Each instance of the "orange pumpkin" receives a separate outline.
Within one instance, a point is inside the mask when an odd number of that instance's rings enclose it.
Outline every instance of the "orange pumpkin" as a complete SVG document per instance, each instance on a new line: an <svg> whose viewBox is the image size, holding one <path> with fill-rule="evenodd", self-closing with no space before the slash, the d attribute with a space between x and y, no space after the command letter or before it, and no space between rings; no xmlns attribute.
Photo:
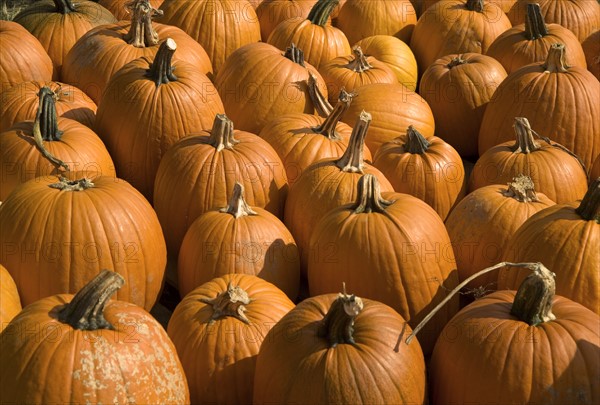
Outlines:
<svg viewBox="0 0 600 405"><path fill-rule="evenodd" d="M267 41L272 31L282 22L289 19L306 19L317 0L263 0L256 8L256 12L260 26L261 37L263 42Z"/></svg>
<svg viewBox="0 0 600 405"><path fill-rule="evenodd" d="M9 323L22 309L16 285L9 272L0 264L0 333Z"/></svg>
<svg viewBox="0 0 600 405"><path fill-rule="evenodd" d="M582 47L586 58L587 63L587 67L590 72L594 74L597 79L600 80L600 30L599 30L592 34L582 43Z"/></svg>
<svg viewBox="0 0 600 405"><path fill-rule="evenodd" d="M285 294L271 284L254 276L243 274L229 274L212 280L195 289L178 304L169 322L168 333L176 348L186 374L190 390L191 403L232 403L248 404L252 403L255 369L256 361L261 345L270 329L286 314L295 307ZM229 381L226 387L221 385L223 381Z"/></svg>
<svg viewBox="0 0 600 405"><path fill-rule="evenodd" d="M17 187L1 205L0 214L0 243L7 248L0 259L1 264L8 269L16 283L24 306L54 294L73 293L81 288L103 269L110 268L124 276L129 284L119 292L118 299L140 305L148 311L152 308L161 289L166 265L166 247L159 222L150 204L129 184L116 178L90 173L86 177L75 180L53 176L38 177ZM73 179L79 176L75 173L69 176Z"/></svg>
<svg viewBox="0 0 600 405"><path fill-rule="evenodd" d="M56 295L42 299L26 307L10 324L0 338L0 362L4 365L0 370L0 403L101 403L188 404L190 399L185 375L174 346L162 326L148 313L138 306L120 301L109 301L110 296L124 284L124 278L116 273L105 270L85 286L75 295ZM30 384L36 389L23 389Z"/></svg>
<svg viewBox="0 0 600 405"><path fill-rule="evenodd" d="M598 155L591 169L589 179L590 179L590 183L597 178L600 177L600 155Z"/></svg>
<svg viewBox="0 0 600 405"><path fill-rule="evenodd" d="M130 17L130 13L126 5L132 1L130 0L99 0L97 3L109 10L119 21L124 20L128 20ZM159 8L164 0L150 0L149 3L154 8Z"/></svg>
<svg viewBox="0 0 600 405"><path fill-rule="evenodd" d="M504 13L508 13L518 0L486 0L497 5L501 8ZM442 0L414 0L415 3L420 3L420 11L419 16L428 8L434 4L439 2Z"/></svg>

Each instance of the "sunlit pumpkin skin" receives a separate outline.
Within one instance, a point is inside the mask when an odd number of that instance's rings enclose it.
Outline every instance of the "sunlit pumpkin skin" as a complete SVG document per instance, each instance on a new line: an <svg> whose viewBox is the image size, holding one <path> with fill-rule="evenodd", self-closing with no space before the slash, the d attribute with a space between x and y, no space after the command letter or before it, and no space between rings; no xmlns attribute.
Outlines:
<svg viewBox="0 0 600 405"><path fill-rule="evenodd" d="M417 20L417 15L410 1L408 0L388 0L384 1L360 0L347 0L342 7L337 18L336 24L346 35L351 44L355 44L359 41L365 38L376 35L391 35L396 37L406 43L410 42L411 36Z"/></svg>
<svg viewBox="0 0 600 405"><path fill-rule="evenodd" d="M573 202L566 204L558 204L543 210L529 218L516 232L505 250L504 259L512 262L522 260L544 262L556 275L556 293L579 303L600 315L600 279L597 274L600 267L600 197L600 179L596 179L590 186L589 191L581 202ZM498 289L514 289L527 275L522 269L507 268L498 272Z"/></svg>
<svg viewBox="0 0 600 405"><path fill-rule="evenodd" d="M118 21L125 20L130 20L130 14L126 5L132 0L99 0L97 3L109 10L115 17ZM164 0L150 0L150 5L153 7L158 9Z"/></svg>
<svg viewBox="0 0 600 405"><path fill-rule="evenodd" d="M404 85L411 90L416 91L418 75L418 70L416 60L412 51L408 45L397 38L389 35L375 35L363 39L357 42L354 46L360 46L366 56L371 56L384 63L394 72L399 83Z"/></svg>
<svg viewBox="0 0 600 405"><path fill-rule="evenodd" d="M497 5L501 8L504 13L508 13L518 0L487 0L488 2L493 3ZM414 1L421 4L419 16L428 8L442 0L416 0Z"/></svg>
<svg viewBox="0 0 600 405"><path fill-rule="evenodd" d="M73 181L71 185L55 176L38 177L17 187L1 205L0 214L0 225L3 231L0 235L1 246L11 246L13 250L5 250L0 261L10 272L17 285L23 305L28 305L37 300L55 294L76 292L103 269L113 269L128 280L127 285L119 291L118 298L150 310L156 301L162 285L166 264L166 248L159 221L147 200L129 184L112 176L98 176L94 173L84 173L88 181L82 181L78 173L67 174Z"/></svg>
<svg viewBox="0 0 600 405"><path fill-rule="evenodd" d="M407 345L399 340L399 336L404 336L410 328L399 314L387 305L371 300L343 294L328 294L306 299L284 316L265 338L257 359L253 404L293 403L346 404L370 403L417 404L426 403L426 380L423 354L418 344ZM356 317L351 317L342 312L346 306L335 300L349 301L360 311ZM351 336L352 344L336 338L334 346L331 341L337 334ZM346 333L343 326L350 327L351 333ZM324 323L324 317L329 317L330 322Z"/></svg>
<svg viewBox="0 0 600 405"><path fill-rule="evenodd" d="M248 404L252 402L256 360L260 347L268 332L287 313L294 308L293 302L283 293L273 285L257 277L244 274L229 274L212 280L200 286L187 295L176 308L169 322L168 333L176 348L186 374L190 390L190 398L192 403ZM225 381L230 381L226 387L221 385ZM223 310L218 309L221 303Z"/></svg>
<svg viewBox="0 0 600 405"><path fill-rule="evenodd" d="M472 53L446 55L437 60L425 71L421 80L419 92L431 107L435 118L436 125L435 130L436 136L442 138L451 145L464 157L478 157L477 143L482 119L487 105L494 96L495 91L508 75L500 63L488 56Z"/></svg>
<svg viewBox="0 0 600 405"><path fill-rule="evenodd" d="M78 317L71 313L64 323L60 318L64 315L63 308L70 306L76 300L72 295L64 294L44 298L28 306L13 320L0 339L0 360L3 365L11 365L0 369L0 403L33 403L37 404L66 403L135 403L153 404L164 403L183 405L189 403L190 398L185 375L174 346L162 326L144 309L126 302L113 300L108 301L108 297L96 297L97 306L89 307L87 312L96 309L100 312L100 316L86 314L86 318L97 318L88 323L96 326L71 326L72 319ZM106 290L109 297L117 286L110 285L93 293L99 294Z"/></svg>
<svg viewBox="0 0 600 405"><path fill-rule="evenodd" d="M9 272L0 264L0 333L9 323L22 309L16 285Z"/></svg>
<svg viewBox="0 0 600 405"><path fill-rule="evenodd" d="M542 193L535 193L534 184L528 177L517 177L507 186L501 185L491 185L480 188L472 192L459 202L447 218L445 224L453 246L460 282L479 271L500 262L507 246L519 227L532 215L555 204ZM472 289L482 287L486 291L496 291L497 279L497 273L487 273L470 282L467 286Z"/></svg>
<svg viewBox="0 0 600 405"><path fill-rule="evenodd" d="M62 81L77 86L87 94L98 104L109 80L114 73L126 64L140 57L154 57L158 50L160 41L170 38L177 43L180 51L174 57L174 61L184 60L194 65L209 77L213 74L211 62L205 50L192 38L180 29L176 27L162 24L149 22L150 17L157 11L149 5L148 0L134 0L134 8L131 12L133 24L129 21L122 21L116 24L101 26L91 30L78 40L64 60L62 74ZM145 38L142 34L144 24L150 24L157 35L148 34ZM134 33L135 27L139 27L139 32ZM147 14L140 14L143 10Z"/></svg>
<svg viewBox="0 0 600 405"><path fill-rule="evenodd" d="M303 19L307 18L312 8L318 0L263 0L256 9L256 13L259 19L261 36L263 42L267 41L272 31L283 21L294 18Z"/></svg>
<svg viewBox="0 0 600 405"><path fill-rule="evenodd" d="M255 43L243 47L234 52L220 70L216 78L215 84L224 104L226 113L233 121L238 129L258 134L268 121L288 113L302 113L311 114L315 113L315 107L309 95L307 82L310 74L315 76L317 85L325 97L327 97L326 85L318 71L300 56L301 50L293 45L285 53L270 44L262 43Z"/></svg>
<svg viewBox="0 0 600 405"><path fill-rule="evenodd" d="M392 140L400 135L400 131L405 130L409 125L413 125L424 137L434 136L435 126L433 114L427 102L419 95L400 84L370 84L354 89L357 96L341 120L349 125L353 125L362 110L369 112L374 117L365 143L374 155L382 144Z"/></svg>
<svg viewBox="0 0 600 405"><path fill-rule="evenodd" d="M0 42L2 45L0 48L0 84L3 90L13 85L29 81L52 81L53 68L52 61L43 47L38 40L19 24L11 21L0 20Z"/></svg>
<svg viewBox="0 0 600 405"><path fill-rule="evenodd" d="M254 9L246 0L197 0L192 2L187 0L165 0L159 9L165 14L157 20L164 24L179 27L200 44L206 51L212 64L213 71L217 74L229 56L236 50L245 45L261 41L259 21Z"/></svg>
<svg viewBox="0 0 600 405"><path fill-rule="evenodd" d="M425 11L416 24L410 44L416 58L420 73L424 72L431 64L441 57L452 54L473 53L485 54L490 46L497 37L512 26L505 14L497 5L485 0L455 0L436 3Z"/></svg>
<svg viewBox="0 0 600 405"><path fill-rule="evenodd" d="M239 130L233 130L234 123L223 115L218 115L211 131L203 131L198 135L183 138L170 148L162 158L156 177L154 193L154 206L162 225L170 255L177 256L186 231L198 216L212 209L226 207L231 191L236 181L244 185L246 200L250 206L264 208L278 217L282 217L287 191L287 181L283 164L277 154L269 144L254 134Z"/></svg>
<svg viewBox="0 0 600 405"><path fill-rule="evenodd" d="M600 30L599 30L592 34L582 43L582 47L586 57L587 65L588 70L600 81Z"/></svg>
<svg viewBox="0 0 600 405"><path fill-rule="evenodd" d="M409 194L425 202L434 209L444 221L456 203L464 197L466 189L465 184L465 173L461 158L457 151L441 139L434 136L425 138L410 126L406 133L380 147L373 161L373 165L380 170L390 182L396 192Z"/></svg>
<svg viewBox="0 0 600 405"><path fill-rule="evenodd" d="M290 299L295 300L298 295L300 276L300 264L297 246L291 234L280 220L272 214L261 208L249 206L244 199L244 193L242 183L236 183L228 205L202 214L192 223L184 237L178 257L178 283L181 296L185 296L195 288L217 277L235 273L253 275L272 283L284 292Z"/></svg>
<svg viewBox="0 0 600 405"><path fill-rule="evenodd" d="M101 25L117 23L116 19L111 12L94 1L82 0L75 2L71 0L44 0L38 1L19 12L13 20L23 26L38 39L52 60L54 67L53 76L54 80L60 80L63 61L67 54L80 37L93 28Z"/></svg>
<svg viewBox="0 0 600 405"><path fill-rule="evenodd" d="M530 3L539 3L541 10L547 23L556 23L570 30L578 37L581 43L591 34L600 28L600 6L596 0L518 0L514 7L507 14L513 25L521 24L525 22L527 11L527 5Z"/></svg>
<svg viewBox="0 0 600 405"><path fill-rule="evenodd" d="M55 104L57 112L57 116L71 119L79 122L87 127L92 128L96 117L97 106L84 92L74 86L58 82L25 82L17 84L4 90L0 95L0 131L4 131L13 125L19 122L35 119L36 111L38 107L39 100L38 93L42 87L47 86L55 92L57 98Z"/></svg>
<svg viewBox="0 0 600 405"><path fill-rule="evenodd" d="M188 135L211 129L215 114L224 114L224 108L220 98L210 79L195 66L183 60L172 62L171 58L177 55L175 41L168 39L162 44L163 52L159 51L155 58L143 57L130 62L114 74L108 83L102 100L99 105L95 128L105 143L114 160L119 177L129 182L152 202L155 177L161 159L168 149L180 139ZM128 119L114 119L119 116L128 117Z"/></svg>
<svg viewBox="0 0 600 405"><path fill-rule="evenodd" d="M479 135L479 151L482 156L488 149L514 138L513 122L515 117L527 117L533 129L537 132L564 146L581 158L587 169L591 166L594 157L600 153L600 120L589 120L580 118L600 116L600 82L586 69L574 66L570 68L564 61L564 46L556 44L551 47L546 62L536 63L523 67L512 73L501 83L485 111Z"/></svg>
<svg viewBox="0 0 600 405"><path fill-rule="evenodd" d="M578 38L569 30L558 24L546 24L538 3L532 3L528 8L525 23L517 25L501 34L492 44L486 53L501 63L508 73L512 73L519 68L532 63L545 61L551 45L555 43L561 43L566 45L566 61L569 66L587 67L586 59Z"/></svg>

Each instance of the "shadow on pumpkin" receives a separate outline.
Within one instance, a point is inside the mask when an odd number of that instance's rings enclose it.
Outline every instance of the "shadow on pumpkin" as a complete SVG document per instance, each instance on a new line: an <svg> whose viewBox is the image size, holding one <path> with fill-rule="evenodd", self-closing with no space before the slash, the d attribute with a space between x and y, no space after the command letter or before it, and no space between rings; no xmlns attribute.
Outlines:
<svg viewBox="0 0 600 405"><path fill-rule="evenodd" d="M256 275L261 278L274 284L285 292L292 301L296 301L300 286L300 272L299 251L295 243L285 243L282 239L278 238L272 244L261 251L260 260L263 260L263 265ZM282 274L282 272L287 272L290 274ZM283 263L285 267L281 267ZM281 280L278 284L277 280Z"/></svg>

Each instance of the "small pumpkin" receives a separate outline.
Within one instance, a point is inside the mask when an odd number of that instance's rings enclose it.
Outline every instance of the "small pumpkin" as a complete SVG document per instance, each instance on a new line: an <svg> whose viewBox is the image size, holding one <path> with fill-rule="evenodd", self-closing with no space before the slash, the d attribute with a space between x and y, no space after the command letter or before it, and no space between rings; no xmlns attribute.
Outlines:
<svg viewBox="0 0 600 405"><path fill-rule="evenodd" d="M260 26L261 37L263 42L267 41L272 31L281 23L286 20L293 19L306 19L317 0L263 0L256 8L256 12Z"/></svg>
<svg viewBox="0 0 600 405"><path fill-rule="evenodd" d="M99 0L97 3L109 10L119 21L124 20L128 20L130 17L130 13L128 9L127 4L132 0ZM154 8L158 9L164 0L150 0L150 5Z"/></svg>
<svg viewBox="0 0 600 405"><path fill-rule="evenodd" d="M600 30L599 30L587 37L585 41L581 44L586 58L588 70L600 81Z"/></svg>
<svg viewBox="0 0 600 405"><path fill-rule="evenodd" d="M9 323L22 309L18 292L16 285L9 272L0 264L0 333Z"/></svg>

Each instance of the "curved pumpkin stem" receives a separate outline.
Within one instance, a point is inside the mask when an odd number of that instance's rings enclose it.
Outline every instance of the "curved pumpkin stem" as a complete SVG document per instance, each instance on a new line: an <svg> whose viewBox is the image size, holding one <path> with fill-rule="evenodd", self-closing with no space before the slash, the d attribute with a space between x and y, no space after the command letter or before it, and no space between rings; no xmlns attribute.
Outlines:
<svg viewBox="0 0 600 405"><path fill-rule="evenodd" d="M336 161L336 166L340 168L343 172L361 173L363 172L364 162L363 156L364 152L364 144L368 129L372 118L370 114L364 111L362 111L352 132L348 146L342 157Z"/></svg>
<svg viewBox="0 0 600 405"><path fill-rule="evenodd" d="M369 174L364 174L359 180L357 186L357 198L353 207L352 208L354 214L371 213L381 213L386 214L386 209L395 202L393 201L386 200L381 197L380 184L376 176Z"/></svg>
<svg viewBox="0 0 600 405"><path fill-rule="evenodd" d="M345 283L343 285L343 292L338 294L338 298L332 303L329 310L323 319L319 335L327 339L331 348L335 347L339 344L355 344L353 335L354 329L353 327L356 316L361 312L364 306L361 298L346 294Z"/></svg>
<svg viewBox="0 0 600 405"><path fill-rule="evenodd" d="M502 193L507 197L513 198L520 202L535 202L539 201L536 193L534 188L534 184L532 180L529 176L524 175L520 175L515 177L512 182L508 183L508 189Z"/></svg>
<svg viewBox="0 0 600 405"><path fill-rule="evenodd" d="M516 138L516 142L511 148L514 153L523 153L527 154L540 149L540 145L534 140L534 134L527 118L523 117L516 117L515 122L513 126L515 130Z"/></svg>
<svg viewBox="0 0 600 405"><path fill-rule="evenodd" d="M309 77L307 81L307 86L310 98L319 116L327 118L332 112L333 108L326 98L322 93L319 88L317 84L317 80L314 74L309 71Z"/></svg>
<svg viewBox="0 0 600 405"><path fill-rule="evenodd" d="M58 128L56 107L55 105L56 95L49 87L45 86L40 89L38 94L39 100L38 108L33 126L33 136L36 146L42 155L54 165L63 168L68 171L69 169L68 165L56 157L47 150L44 145L44 141L59 141L63 133Z"/></svg>
<svg viewBox="0 0 600 405"><path fill-rule="evenodd" d="M124 278L117 273L108 270L104 270L82 288L73 298L70 303L66 304L60 311L58 317L59 321L68 324L78 330L86 330L91 331L101 329L114 329L112 325L105 319L103 314L104 308L109 299L124 283Z"/></svg>
<svg viewBox="0 0 600 405"><path fill-rule="evenodd" d="M548 52L548 55L544 67L545 71L551 73L564 73L568 72L569 65L566 62L566 48L564 44L556 43L557 44L552 44Z"/></svg>
<svg viewBox="0 0 600 405"><path fill-rule="evenodd" d="M177 48L176 42L172 38L168 38L162 42L153 62L147 71L146 75L152 79L158 88L162 84L166 84L172 81L176 81L178 80L174 73L173 74L172 58Z"/></svg>
<svg viewBox="0 0 600 405"><path fill-rule="evenodd" d="M548 35L548 30L546 25L544 19L539 3L528 3L527 6L527 13L525 23L525 36L530 40L536 40Z"/></svg>
<svg viewBox="0 0 600 405"><path fill-rule="evenodd" d="M58 12L64 15L65 14L72 12L76 12L77 11L75 6L71 0L53 0L56 7L57 11Z"/></svg>
<svg viewBox="0 0 600 405"><path fill-rule="evenodd" d="M552 311L552 304L555 293L555 274L551 272L544 266L540 265L534 268L532 273L527 276L520 286L515 296L511 310L511 314L530 325L535 326L541 323L552 321L556 318Z"/></svg>
<svg viewBox="0 0 600 405"><path fill-rule="evenodd" d="M584 197L579 205L576 209L577 214L578 214L584 219L588 221L594 220L600 224L600 178L598 178L593 181Z"/></svg>
<svg viewBox="0 0 600 405"><path fill-rule="evenodd" d="M312 8L307 18L313 24L321 26L325 26L328 20L330 15L334 9L339 4L339 0L318 0Z"/></svg>
<svg viewBox="0 0 600 405"><path fill-rule="evenodd" d="M285 57L293 62L305 67L304 54L302 50L297 47L294 43L291 43L290 47L287 48L284 54Z"/></svg>
<svg viewBox="0 0 600 405"><path fill-rule="evenodd" d="M463 59L462 56L463 55L459 55L455 57L446 65L448 69L451 69L457 66L462 65L467 63L467 60Z"/></svg>
<svg viewBox="0 0 600 405"><path fill-rule="evenodd" d="M351 70L357 73L361 73L368 70L372 69L373 67L368 61L362 50L360 46L355 46L352 50L354 54L354 59L348 63L346 67Z"/></svg>
<svg viewBox="0 0 600 405"><path fill-rule="evenodd" d="M314 132L325 136L331 140L340 140L341 138L336 131L336 128L343 115L347 110L356 94L347 92L343 89L341 89L338 100L338 102L332 111L320 126L313 128Z"/></svg>
<svg viewBox="0 0 600 405"><path fill-rule="evenodd" d="M200 301L212 306L213 312L210 323L211 323L220 318L227 316L233 317L247 324L251 324L245 314L246 309L244 305L248 305L252 301L245 290L238 286L235 287L229 282L226 290L221 293L216 297L212 299L206 298L201 298Z"/></svg>
<svg viewBox="0 0 600 405"><path fill-rule="evenodd" d="M158 34L154 29L152 23L152 18L156 16L163 16L163 11L155 8L150 4L149 0L133 0L125 6L131 11L131 23L129 32L124 36L124 40L133 46L142 48L152 46L158 44L159 40Z"/></svg>
<svg viewBox="0 0 600 405"><path fill-rule="evenodd" d="M407 140L404 145L404 149L411 154L421 154L426 153L430 145L430 144L424 136L411 125L407 129Z"/></svg>
<svg viewBox="0 0 600 405"><path fill-rule="evenodd" d="M480 12L480 13L484 11L484 9L485 5L484 0L467 0L465 7L470 11Z"/></svg>
<svg viewBox="0 0 600 405"><path fill-rule="evenodd" d="M217 151L221 151L224 149L233 149L234 146L240 142L234 138L234 133L233 122L224 114L217 114L215 118L208 143L217 149Z"/></svg>
<svg viewBox="0 0 600 405"><path fill-rule="evenodd" d="M237 181L234 186L232 197L229 201L228 206L219 210L220 212L224 213L228 213L234 216L236 219L243 216L248 216L259 215L246 203L244 196L244 188L242 184Z"/></svg>
<svg viewBox="0 0 600 405"><path fill-rule="evenodd" d="M70 180L65 177L60 176L58 183L54 183L47 185L51 188L55 188L64 191L82 191L86 190L95 186L93 182L90 179L84 178L77 180Z"/></svg>

